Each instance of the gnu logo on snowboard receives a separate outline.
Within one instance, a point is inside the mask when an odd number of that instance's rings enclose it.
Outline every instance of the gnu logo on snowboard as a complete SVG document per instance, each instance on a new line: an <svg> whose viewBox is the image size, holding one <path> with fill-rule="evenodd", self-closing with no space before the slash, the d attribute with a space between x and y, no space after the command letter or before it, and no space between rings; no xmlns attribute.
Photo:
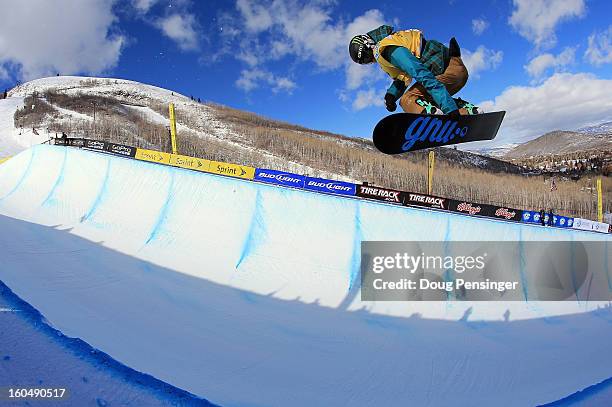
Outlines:
<svg viewBox="0 0 612 407"><path fill-rule="evenodd" d="M408 151L414 146L417 141L425 141L428 137L430 143L436 143L445 144L451 141L456 137L465 137L469 131L469 126L457 127L459 122L452 120L445 120L437 118L427 117L420 117L412 122L406 131L405 136L405 141L402 147L402 151Z"/></svg>

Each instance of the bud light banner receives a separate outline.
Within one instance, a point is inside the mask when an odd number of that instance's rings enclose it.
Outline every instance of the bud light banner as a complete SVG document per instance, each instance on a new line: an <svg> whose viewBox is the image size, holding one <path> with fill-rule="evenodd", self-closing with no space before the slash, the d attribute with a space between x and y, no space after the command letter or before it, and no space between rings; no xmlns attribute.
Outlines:
<svg viewBox="0 0 612 407"><path fill-rule="evenodd" d="M443 209L448 209L448 199L439 197L421 194L411 193L406 193L406 198L404 201L404 205L409 206L417 206L430 208Z"/></svg>
<svg viewBox="0 0 612 407"><path fill-rule="evenodd" d="M254 180L261 182L275 184L289 187L300 188L304 188L305 178L304 176L291 173L278 171L274 170L265 169L261 169L257 168L255 172Z"/></svg>
<svg viewBox="0 0 612 407"><path fill-rule="evenodd" d="M331 180L319 178L305 177L305 182L304 189L315 191L334 194L350 196L354 196L356 193L356 185L352 183Z"/></svg>
<svg viewBox="0 0 612 407"><path fill-rule="evenodd" d="M399 204L402 204L404 200L405 192L403 192L364 184L358 186L356 195L363 198L378 200Z"/></svg>

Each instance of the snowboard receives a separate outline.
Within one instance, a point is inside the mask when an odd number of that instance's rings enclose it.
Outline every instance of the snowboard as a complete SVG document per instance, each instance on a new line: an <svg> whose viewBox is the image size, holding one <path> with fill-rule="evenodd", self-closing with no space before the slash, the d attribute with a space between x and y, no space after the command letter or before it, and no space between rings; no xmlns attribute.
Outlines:
<svg viewBox="0 0 612 407"><path fill-rule="evenodd" d="M373 132L373 141L376 148L386 154L397 154L431 148L475 141L490 140L495 138L505 114L504 111L473 115L462 115L456 120L446 115L428 115L405 113L392 114L382 119L376 126Z"/></svg>

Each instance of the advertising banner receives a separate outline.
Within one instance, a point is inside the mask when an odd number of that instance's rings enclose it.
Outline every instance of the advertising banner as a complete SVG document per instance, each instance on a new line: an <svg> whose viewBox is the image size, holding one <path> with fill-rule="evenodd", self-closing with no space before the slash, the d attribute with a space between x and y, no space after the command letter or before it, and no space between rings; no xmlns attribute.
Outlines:
<svg viewBox="0 0 612 407"><path fill-rule="evenodd" d="M304 188L305 178L304 176L287 172L278 171L274 170L257 168L255 171L254 180L256 181L280 185L297 188Z"/></svg>
<svg viewBox="0 0 612 407"><path fill-rule="evenodd" d="M85 143L85 139L81 138L68 138L67 141L68 141L68 145L73 147L77 147L79 148L84 147Z"/></svg>
<svg viewBox="0 0 612 407"><path fill-rule="evenodd" d="M63 146L69 145L68 144L68 139L63 137L56 137L58 138L54 138L54 145Z"/></svg>
<svg viewBox="0 0 612 407"><path fill-rule="evenodd" d="M553 219L552 226L563 228L573 227L573 218L563 216L559 215L553 215Z"/></svg>
<svg viewBox="0 0 612 407"><path fill-rule="evenodd" d="M234 177L239 178L253 180L255 172L255 168L247 166L243 166L235 164L221 162L215 161L211 161L209 167L207 171L211 173Z"/></svg>
<svg viewBox="0 0 612 407"><path fill-rule="evenodd" d="M429 195L407 192L405 196L404 205L411 206L417 206L430 208L441 209L448 209L448 199Z"/></svg>
<svg viewBox="0 0 612 407"><path fill-rule="evenodd" d="M522 210L485 204L470 203L465 201L460 201L450 199L448 209L457 212L488 217L498 219L510 221L521 221L523 214Z"/></svg>
<svg viewBox="0 0 612 407"><path fill-rule="evenodd" d="M349 196L355 196L356 192L356 184L341 181L337 181L319 178L305 177L305 182L304 189L320 192Z"/></svg>
<svg viewBox="0 0 612 407"><path fill-rule="evenodd" d="M579 218L575 218L573 224L573 228L576 229L590 231L594 231L602 233L609 233L610 225L606 223L593 221L585 219Z"/></svg>
<svg viewBox="0 0 612 407"><path fill-rule="evenodd" d="M107 143L104 141L86 139L85 142L84 146L85 148L97 151L106 151L107 149Z"/></svg>
<svg viewBox="0 0 612 407"><path fill-rule="evenodd" d="M158 151L143 149L138 148L134 157L139 160L163 164L170 164L170 154L168 153Z"/></svg>
<svg viewBox="0 0 612 407"><path fill-rule="evenodd" d="M363 184L357 186L356 195L363 198L378 200L399 204L403 204L405 197L405 192L390 189Z"/></svg>
<svg viewBox="0 0 612 407"><path fill-rule="evenodd" d="M200 171L208 171L210 164L210 160L203 159L194 157L186 156L175 154L170 154L170 165L193 170Z"/></svg>
<svg viewBox="0 0 612 407"><path fill-rule="evenodd" d="M137 148L113 143L107 143L107 151L113 154L115 154L121 156L134 158L135 157Z"/></svg>

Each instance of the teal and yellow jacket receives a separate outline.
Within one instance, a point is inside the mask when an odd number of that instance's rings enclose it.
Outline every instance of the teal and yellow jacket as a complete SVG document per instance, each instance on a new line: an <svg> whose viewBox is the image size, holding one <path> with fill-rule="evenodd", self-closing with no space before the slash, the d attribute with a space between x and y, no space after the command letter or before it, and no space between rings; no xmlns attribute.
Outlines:
<svg viewBox="0 0 612 407"><path fill-rule="evenodd" d="M376 43L374 54L379 66L394 80L387 92L399 99L413 80L423 85L436 103L444 113L449 113L457 109L457 105L442 83L437 80L435 76L443 73L448 64L449 56L448 48L436 40L425 40L421 31L417 30L409 30L394 32L392 27L384 25L367 33Z"/></svg>

